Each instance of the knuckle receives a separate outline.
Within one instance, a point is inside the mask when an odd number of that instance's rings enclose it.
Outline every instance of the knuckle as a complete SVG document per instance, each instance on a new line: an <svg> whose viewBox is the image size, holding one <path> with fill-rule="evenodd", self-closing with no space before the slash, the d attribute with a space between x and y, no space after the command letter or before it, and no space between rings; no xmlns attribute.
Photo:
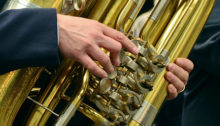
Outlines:
<svg viewBox="0 0 220 126"><path fill-rule="evenodd" d="M102 58L102 62L101 60L102 64L106 65L110 63L110 58L108 57Z"/></svg>
<svg viewBox="0 0 220 126"><path fill-rule="evenodd" d="M124 34L120 32L119 32L116 37L117 40L121 42L125 41L124 40Z"/></svg>
<svg viewBox="0 0 220 126"><path fill-rule="evenodd" d="M122 47L121 43L117 43L115 50L115 51L119 52L122 48Z"/></svg>
<svg viewBox="0 0 220 126"><path fill-rule="evenodd" d="M91 32L90 34L93 40L102 40L103 38L103 37L100 33L96 32Z"/></svg>
<svg viewBox="0 0 220 126"><path fill-rule="evenodd" d="M86 40L82 43L84 43L84 48L87 49L92 48L93 47L93 43L92 45L91 41L86 41Z"/></svg>
<svg viewBox="0 0 220 126"><path fill-rule="evenodd" d="M167 67L169 67L169 71L174 72L175 68L175 64L173 63L172 63Z"/></svg>
<svg viewBox="0 0 220 126"><path fill-rule="evenodd" d="M170 82L174 82L174 78L172 73L170 72L168 72L167 75L167 77Z"/></svg>
<svg viewBox="0 0 220 126"><path fill-rule="evenodd" d="M92 68L91 72L97 76L102 76L102 73L101 68L100 68L97 66L96 66Z"/></svg>
<svg viewBox="0 0 220 126"><path fill-rule="evenodd" d="M174 82L174 81L173 77L168 77L168 81L170 82Z"/></svg>
<svg viewBox="0 0 220 126"><path fill-rule="evenodd" d="M94 20L92 20L93 25L97 26L101 25L100 24L98 21Z"/></svg>
<svg viewBox="0 0 220 126"><path fill-rule="evenodd" d="M89 71L93 73L97 71L96 68L97 67L93 64L88 65L87 66L86 65L87 69L89 69Z"/></svg>

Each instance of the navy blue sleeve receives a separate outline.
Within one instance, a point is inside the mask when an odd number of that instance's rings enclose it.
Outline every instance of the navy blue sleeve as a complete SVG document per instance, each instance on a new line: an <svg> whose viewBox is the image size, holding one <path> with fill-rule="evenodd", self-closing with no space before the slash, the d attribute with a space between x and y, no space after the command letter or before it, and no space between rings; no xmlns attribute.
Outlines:
<svg viewBox="0 0 220 126"><path fill-rule="evenodd" d="M201 69L210 73L216 74L220 75L220 32L220 19L219 15L220 11L219 5L220 7L220 1L216 1L215 7L214 8L206 24L192 51L189 57L199 69Z"/></svg>
<svg viewBox="0 0 220 126"><path fill-rule="evenodd" d="M59 55L58 42L57 23L56 10L52 8L45 9L41 8L37 8L35 9L26 9L8 10L0 13L0 73L6 72L20 68L31 66L56 66L60 63Z"/></svg>

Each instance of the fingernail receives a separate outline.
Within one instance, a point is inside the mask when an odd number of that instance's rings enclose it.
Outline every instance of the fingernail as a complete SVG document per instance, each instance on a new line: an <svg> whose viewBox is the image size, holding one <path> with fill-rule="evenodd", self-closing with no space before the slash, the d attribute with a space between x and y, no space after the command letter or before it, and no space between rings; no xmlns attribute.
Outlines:
<svg viewBox="0 0 220 126"><path fill-rule="evenodd" d="M138 54L139 51L137 47L134 47L133 50L134 53L137 54Z"/></svg>
<svg viewBox="0 0 220 126"><path fill-rule="evenodd" d="M114 67L111 67L108 71L107 70L108 74L110 74L114 72Z"/></svg>
<svg viewBox="0 0 220 126"><path fill-rule="evenodd" d="M108 76L109 75L105 72L104 74L103 72L103 78L107 78Z"/></svg>
<svg viewBox="0 0 220 126"><path fill-rule="evenodd" d="M117 61L117 66L121 65L120 64L120 58L118 58Z"/></svg>
<svg viewBox="0 0 220 126"><path fill-rule="evenodd" d="M113 73L114 71L114 67L112 67L110 72Z"/></svg>

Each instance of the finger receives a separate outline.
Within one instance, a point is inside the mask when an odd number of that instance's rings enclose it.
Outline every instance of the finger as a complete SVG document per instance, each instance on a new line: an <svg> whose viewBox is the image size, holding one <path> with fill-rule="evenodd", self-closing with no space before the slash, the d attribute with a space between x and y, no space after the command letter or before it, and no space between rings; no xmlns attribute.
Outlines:
<svg viewBox="0 0 220 126"><path fill-rule="evenodd" d="M95 46L91 47L89 50L88 48L89 52L87 52L88 54L96 60L102 65L104 70L109 73L112 73L114 70L114 68L109 57L108 55L107 57L107 53L106 55L98 46Z"/></svg>
<svg viewBox="0 0 220 126"><path fill-rule="evenodd" d="M171 100L177 97L178 93L177 90L173 84L168 84L167 90L168 90L167 100Z"/></svg>
<svg viewBox="0 0 220 126"><path fill-rule="evenodd" d="M179 66L186 70L186 71L191 72L193 70L194 66L193 62L191 60L184 58L179 58L175 60L175 63Z"/></svg>
<svg viewBox="0 0 220 126"><path fill-rule="evenodd" d="M90 72L97 76L102 78L106 78L108 76L106 72L104 70L97 66L97 64L87 55L85 56L83 56L80 60L79 62L81 62L83 66L87 68Z"/></svg>
<svg viewBox="0 0 220 126"><path fill-rule="evenodd" d="M177 77L171 72L167 72L165 75L165 78L168 82L173 84L176 88L179 93L184 87L186 85Z"/></svg>
<svg viewBox="0 0 220 126"><path fill-rule="evenodd" d="M118 42L116 40L112 39L111 38L106 36L107 37L104 37L102 42L99 42L99 46L103 47L104 48L110 52L111 53L110 55L112 63L117 66L120 64L120 51L122 47L122 45Z"/></svg>
<svg viewBox="0 0 220 126"><path fill-rule="evenodd" d="M110 55L111 60L113 65L118 66L119 66L121 61L120 60L120 52L112 52Z"/></svg>
<svg viewBox="0 0 220 126"><path fill-rule="evenodd" d="M173 63L172 63L167 66L167 70L171 72L176 76L182 81L185 83L183 84L186 84L188 80L189 74L187 71Z"/></svg>
<svg viewBox="0 0 220 126"><path fill-rule="evenodd" d="M136 44L134 44L122 33L118 31L111 28L105 26L103 30L103 34L121 43L124 48L130 52L134 54L137 54L138 52L138 48L134 45Z"/></svg>

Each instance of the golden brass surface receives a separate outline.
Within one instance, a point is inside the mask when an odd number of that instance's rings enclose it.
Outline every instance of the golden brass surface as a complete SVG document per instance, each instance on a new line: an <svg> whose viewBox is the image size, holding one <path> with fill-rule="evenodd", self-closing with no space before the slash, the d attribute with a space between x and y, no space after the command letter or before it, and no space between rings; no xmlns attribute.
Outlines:
<svg viewBox="0 0 220 126"><path fill-rule="evenodd" d="M137 121L133 120L129 123L129 126L141 126L141 123L140 125Z"/></svg>
<svg viewBox="0 0 220 126"><path fill-rule="evenodd" d="M89 80L89 73L87 70L86 73L84 75L83 80L80 81L82 82L81 85L82 85L79 90L76 94L74 99L71 100L64 113L61 115L60 116L57 120L56 124L54 125L59 126L67 125L70 120L72 117L73 115L74 117L75 112L80 105L83 100L85 94L88 86ZM80 72L82 71L78 71L76 72Z"/></svg>
<svg viewBox="0 0 220 126"><path fill-rule="evenodd" d="M17 113L20 108L20 107L33 87L35 83L43 69L44 68L25 68L27 69L18 70L7 73L0 76L0 122L2 126L11 126Z"/></svg>
<svg viewBox="0 0 220 126"><path fill-rule="evenodd" d="M135 0L128 0L127 4L126 4L121 13L117 21L116 28L116 29L126 33L125 25L132 13L136 7L137 5L137 1Z"/></svg>
<svg viewBox="0 0 220 126"><path fill-rule="evenodd" d="M49 108L52 110L54 110L54 109L61 99L61 97L65 91L67 86L68 87L71 83L71 82L74 77L71 76L71 70L74 69L75 69L73 65L74 65L74 62L68 59L64 60L63 60L61 64L57 70L57 72L56 74L50 82L45 90L41 96L39 100L40 103ZM41 107L39 106L35 106L33 110L31 116L30 114L30 119L28 119L27 125L45 125L45 124L50 116L52 114L50 113ZM82 71L78 71L81 72L82 74Z"/></svg>
<svg viewBox="0 0 220 126"><path fill-rule="evenodd" d="M110 27L114 28L116 24L116 22L118 18L119 15L126 4L128 0L115 0L113 4L106 16L103 22L103 24L104 24Z"/></svg>
<svg viewBox="0 0 220 126"><path fill-rule="evenodd" d="M141 32L141 38L146 41L150 43L155 46L156 43L163 32L168 23L169 23L170 19L175 11L177 7L177 4L179 0L160 0L157 4L150 17L145 24Z"/></svg>
<svg viewBox="0 0 220 126"><path fill-rule="evenodd" d="M109 75L107 78L101 79L89 73L79 64L69 59L63 59L59 67L53 71L42 68L27 68L10 72L0 76L0 123L4 126L12 125L17 113L27 96L37 100L41 104L49 110L54 111L63 101L67 102L66 109L63 109L54 123L55 126L67 125L69 121L77 109L95 123L95 125L108 125L150 126L167 95L167 83L164 77L166 70L165 68L168 63L172 62L178 57L187 57L210 13L216 0L205 1L197 0L159 0L153 10L150 16L142 28L140 38L134 37L128 33L132 24L140 10L144 4L146 0L80 0L76 3L71 3L72 0L53 0L49 1L41 0L28 0L21 5L20 2L25 0L9 0L6 8L44 7L52 7L56 8L58 13L67 14L77 16L83 15L91 19L99 21L108 26L121 31L128 36L131 40L139 49L139 55L134 55L124 50L121 51L121 63L119 67L115 67L115 72ZM39 126L49 125L47 121L51 117L51 113L40 106L34 105L27 116L27 120L24 121L25 125L30 126L41 125ZM49 82L45 88L34 87L35 83L43 72L47 73L50 77ZM34 95L29 94L29 91L37 89ZM83 101L84 96L89 100L89 102ZM76 4L84 8L74 7ZM96 105L96 109L92 107L92 105ZM71 94L67 93L71 89Z"/></svg>
<svg viewBox="0 0 220 126"><path fill-rule="evenodd" d="M136 2L137 6L135 7L133 12L131 14L129 18L130 19L127 19L126 23L124 25L124 31L126 34L131 27L136 18L140 11L146 1L147 0L139 0L137 1Z"/></svg>
<svg viewBox="0 0 220 126"><path fill-rule="evenodd" d="M97 0L93 8L88 17L88 18L93 19L99 21L103 20L103 15L105 15L107 11L108 8L114 0Z"/></svg>
<svg viewBox="0 0 220 126"><path fill-rule="evenodd" d="M156 48L158 52L162 52L163 49L167 49L170 53L169 57L172 63L177 57L186 57L189 53L199 34L201 32L202 28L206 21L214 5L215 1L209 1L189 0L181 4L181 5L175 13L165 30L159 40L156 46ZM153 90L147 94L146 95L145 100L153 105L159 110L167 94L166 88L168 83L166 81L163 77L166 71L165 68L158 76L155 81L154 83Z"/></svg>
<svg viewBox="0 0 220 126"><path fill-rule="evenodd" d="M95 124L101 126L99 125L106 126L111 125L113 124L109 124L111 123L98 112L93 108L84 103L82 103L78 109L78 110L89 118L95 122Z"/></svg>

